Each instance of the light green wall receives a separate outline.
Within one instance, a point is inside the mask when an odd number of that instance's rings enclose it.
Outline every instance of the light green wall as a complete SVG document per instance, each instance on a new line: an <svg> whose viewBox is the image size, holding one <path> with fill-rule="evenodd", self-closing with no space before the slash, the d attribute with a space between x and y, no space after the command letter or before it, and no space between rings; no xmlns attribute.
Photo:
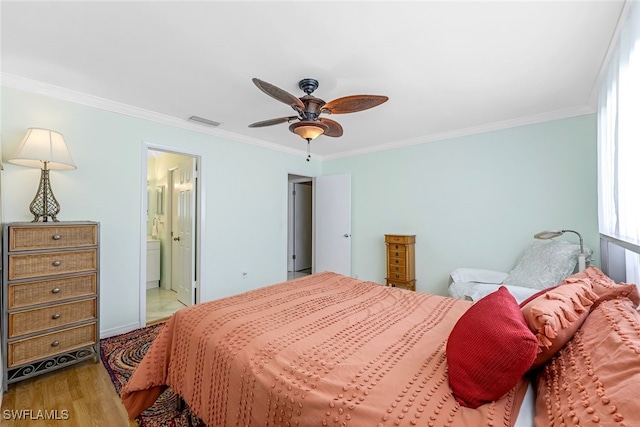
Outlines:
<svg viewBox="0 0 640 427"><path fill-rule="evenodd" d="M29 127L51 128L63 133L78 169L73 171L51 171L51 180L54 193L61 205L60 220L95 220L101 222L101 329L107 332L129 327L138 323L140 298L139 275L141 238L146 232L142 218L142 181L146 176L143 171L142 141L199 154L202 158L203 204L205 214L202 238L202 302L280 281L286 280L287 173L312 176L320 172L320 162L251 145L234 142L199 133L10 88L2 87L2 151L6 159L12 155ZM3 217L4 222L32 220L28 208L36 191L40 170L5 163L3 182ZM242 271L249 272L243 280Z"/></svg>
<svg viewBox="0 0 640 427"><path fill-rule="evenodd" d="M598 253L596 173L596 118L594 114L508 129L323 162L323 174L351 173L352 177L352 273L363 279L384 283L385 269L383 234L416 234L416 262L417 290L445 295L449 271L458 267L474 267L509 271L523 248L531 242L534 233L548 229L575 229L583 235L586 245ZM565 240L577 242L577 235L567 235Z"/></svg>
<svg viewBox="0 0 640 427"><path fill-rule="evenodd" d="M335 160L306 162L303 158L6 87L2 87L2 151L5 157L12 155L28 127L48 127L63 133L78 167L76 171L51 171L52 187L62 206L60 220L96 220L101 222L101 311L103 332L130 328L138 322L141 238L146 232L142 216L143 141L202 156L204 224L202 239L202 302L286 279L287 173L313 177L319 174L351 173L352 177L353 275L384 283L384 233L408 233L417 234L417 290L445 294L448 271L460 266L508 270L536 231L552 228L571 228L581 231L588 246L597 250L596 165L596 133L595 114ZM3 179L4 222L30 220L28 206L35 193L40 171L5 163Z"/></svg>

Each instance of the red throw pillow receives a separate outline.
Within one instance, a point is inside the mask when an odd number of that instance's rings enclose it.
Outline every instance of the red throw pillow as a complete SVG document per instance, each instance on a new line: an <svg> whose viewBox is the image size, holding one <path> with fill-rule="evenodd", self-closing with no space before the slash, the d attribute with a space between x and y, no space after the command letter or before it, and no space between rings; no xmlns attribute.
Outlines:
<svg viewBox="0 0 640 427"><path fill-rule="evenodd" d="M470 307L460 318L451 331L446 348L449 382L455 399L463 406L475 408L485 403L497 400L513 388L530 368L538 352L538 341L527 325L517 302L503 285L497 291L483 298Z"/></svg>

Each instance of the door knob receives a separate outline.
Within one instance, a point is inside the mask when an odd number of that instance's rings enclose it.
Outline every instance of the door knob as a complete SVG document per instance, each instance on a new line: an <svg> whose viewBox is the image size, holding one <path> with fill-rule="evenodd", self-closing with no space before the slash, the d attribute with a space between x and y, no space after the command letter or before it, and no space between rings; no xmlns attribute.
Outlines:
<svg viewBox="0 0 640 427"><path fill-rule="evenodd" d="M350 234L346 233L342 236L346 238L350 237Z"/></svg>
<svg viewBox="0 0 640 427"><path fill-rule="evenodd" d="M176 241L180 241L180 237L174 237L173 240Z"/></svg>

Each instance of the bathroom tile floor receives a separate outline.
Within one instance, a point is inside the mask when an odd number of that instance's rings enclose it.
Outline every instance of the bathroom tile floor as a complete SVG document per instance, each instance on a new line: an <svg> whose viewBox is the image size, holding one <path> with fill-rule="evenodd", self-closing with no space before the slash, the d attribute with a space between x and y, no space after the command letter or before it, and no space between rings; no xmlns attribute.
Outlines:
<svg viewBox="0 0 640 427"><path fill-rule="evenodd" d="M166 318L170 316L179 309L186 306L177 300L177 292L158 287L151 289L147 289L146 314L147 323L151 323L160 319Z"/></svg>

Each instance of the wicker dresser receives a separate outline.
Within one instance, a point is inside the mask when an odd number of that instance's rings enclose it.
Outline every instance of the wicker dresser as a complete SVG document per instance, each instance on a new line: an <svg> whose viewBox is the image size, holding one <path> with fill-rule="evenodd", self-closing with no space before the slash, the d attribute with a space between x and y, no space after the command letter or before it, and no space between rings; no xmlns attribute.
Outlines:
<svg viewBox="0 0 640 427"><path fill-rule="evenodd" d="M40 223L5 223L3 238L2 330L3 376L3 391L7 390L8 384L92 358L99 362L99 224L95 222L44 222Z"/></svg>
<svg viewBox="0 0 640 427"><path fill-rule="evenodd" d="M402 288L415 291L415 235L390 235L386 234L385 236L387 268L386 282L387 286Z"/></svg>

